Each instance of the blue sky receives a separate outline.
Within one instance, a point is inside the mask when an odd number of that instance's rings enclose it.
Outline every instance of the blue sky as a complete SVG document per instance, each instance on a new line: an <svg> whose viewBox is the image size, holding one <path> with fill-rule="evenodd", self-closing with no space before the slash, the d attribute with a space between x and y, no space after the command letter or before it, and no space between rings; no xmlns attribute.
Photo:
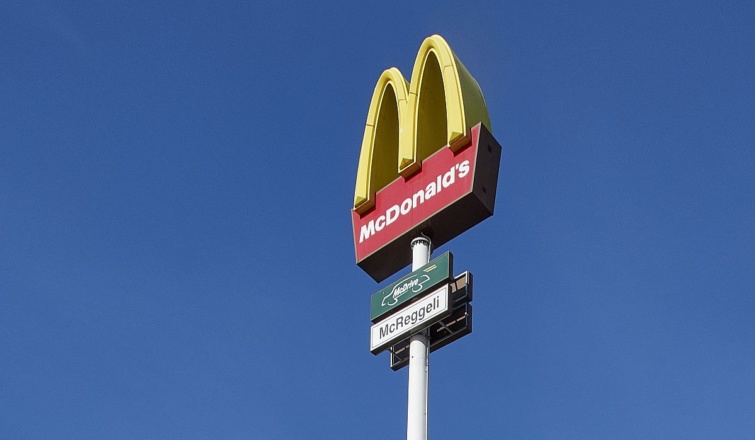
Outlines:
<svg viewBox="0 0 755 440"><path fill-rule="evenodd" d="M369 354L369 296L381 287L355 265L349 215L361 139L371 92L381 71L395 65L408 77L418 48L427 35L442 34L480 84L488 102L494 134L503 148L495 216L438 249L455 253L455 271L475 273L474 333L431 355L429 432L432 439L751 439L755 430L755 176L755 9L751 2L372 2L59 2L9 0L0 5L0 437L10 439L370 439L405 437L407 371L391 372L386 355Z"/></svg>

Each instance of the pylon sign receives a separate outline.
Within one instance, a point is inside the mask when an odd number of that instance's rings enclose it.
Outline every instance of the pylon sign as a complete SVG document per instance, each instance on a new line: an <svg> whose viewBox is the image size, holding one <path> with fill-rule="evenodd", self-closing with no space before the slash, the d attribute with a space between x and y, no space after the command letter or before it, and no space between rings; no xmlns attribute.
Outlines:
<svg viewBox="0 0 755 440"><path fill-rule="evenodd" d="M395 67L382 73L374 90L369 110L359 159L352 216L353 234L357 264L377 281L382 281L409 263L411 256L402 251L408 248L410 241L420 233L430 236L435 246L440 246L493 214L501 148L490 132L489 115L480 87L456 56L442 37L435 35L424 40L415 61L410 84Z"/></svg>

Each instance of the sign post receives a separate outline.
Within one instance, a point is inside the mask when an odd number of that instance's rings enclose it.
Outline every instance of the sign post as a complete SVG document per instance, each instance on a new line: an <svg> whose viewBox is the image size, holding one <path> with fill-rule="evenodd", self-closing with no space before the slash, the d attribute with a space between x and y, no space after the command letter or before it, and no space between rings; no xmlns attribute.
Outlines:
<svg viewBox="0 0 755 440"><path fill-rule="evenodd" d="M472 278L469 272L454 278L451 252L446 252L430 262L432 245L441 246L493 215L502 147L492 135L489 114L480 87L442 37L434 35L425 39L419 49L409 82L396 67L385 70L379 77L370 102L359 158L351 216L356 264L379 284L410 263L407 246L411 247L412 272L386 286L370 298L370 350L374 355L386 350L391 352L391 368L396 370L408 365L407 440L428 440L429 353L472 332Z"/></svg>
<svg viewBox="0 0 755 440"><path fill-rule="evenodd" d="M427 440L427 421L428 399L429 369L429 340L424 331L411 337L410 344L410 353L408 381L407 440ZM411 242L413 259L412 264L412 270L416 270L428 263L431 251L431 241L426 237L418 237Z"/></svg>

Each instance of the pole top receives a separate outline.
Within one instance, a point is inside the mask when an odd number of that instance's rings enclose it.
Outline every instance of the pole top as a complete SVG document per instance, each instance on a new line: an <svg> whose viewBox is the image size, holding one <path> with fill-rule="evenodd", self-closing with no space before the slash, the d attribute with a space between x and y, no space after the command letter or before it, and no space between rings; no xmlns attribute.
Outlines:
<svg viewBox="0 0 755 440"><path fill-rule="evenodd" d="M424 245L428 247L428 248L431 246L431 242L430 238L426 236L421 234L419 237L415 238L411 241L411 246L412 250L416 245Z"/></svg>

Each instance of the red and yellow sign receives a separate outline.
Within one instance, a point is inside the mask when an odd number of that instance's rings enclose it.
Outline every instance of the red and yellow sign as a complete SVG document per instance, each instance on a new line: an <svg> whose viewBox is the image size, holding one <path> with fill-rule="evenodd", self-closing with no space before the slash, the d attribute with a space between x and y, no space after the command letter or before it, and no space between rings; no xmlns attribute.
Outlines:
<svg viewBox="0 0 755 440"><path fill-rule="evenodd" d="M486 105L478 84L458 59L442 37L436 35L427 38L422 44L414 64L411 84L407 82L396 68L388 69L380 76L371 101L359 160L352 217L357 264L378 282L385 279L410 262L409 242L421 232L430 236L437 247L493 214L501 148L489 132L490 123Z"/></svg>

